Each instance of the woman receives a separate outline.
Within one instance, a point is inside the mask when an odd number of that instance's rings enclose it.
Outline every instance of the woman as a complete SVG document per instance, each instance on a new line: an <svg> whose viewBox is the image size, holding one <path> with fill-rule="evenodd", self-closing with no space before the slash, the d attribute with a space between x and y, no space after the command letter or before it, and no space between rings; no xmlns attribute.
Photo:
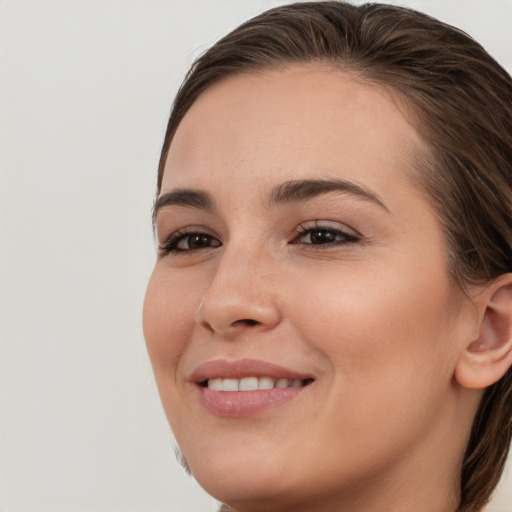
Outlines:
<svg viewBox="0 0 512 512"><path fill-rule="evenodd" d="M499 479L510 443L512 375L512 82L510 76L475 42L461 32L415 11L383 5L354 6L338 2L311 2L275 8L246 23L215 44L193 66L174 102L161 157L154 215L160 250L144 304L144 326L146 341L165 411L189 469L205 490L237 511L465 512L482 510Z"/></svg>

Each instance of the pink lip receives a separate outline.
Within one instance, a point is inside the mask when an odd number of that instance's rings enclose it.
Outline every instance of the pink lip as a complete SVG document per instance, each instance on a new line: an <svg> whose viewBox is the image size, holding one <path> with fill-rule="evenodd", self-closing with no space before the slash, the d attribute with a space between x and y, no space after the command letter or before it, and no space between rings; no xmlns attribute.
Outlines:
<svg viewBox="0 0 512 512"><path fill-rule="evenodd" d="M200 403L212 414L219 417L228 418L246 417L260 412L274 405L289 401L304 392L310 386L281 388L275 388L267 390L244 391L232 392L212 390L202 385L206 380L216 378L228 378L239 379L252 376L259 377L267 376L276 379L284 378L290 380L300 380L311 379L312 376L294 371L290 369L260 360L244 359L235 361L221 360L210 361L198 367L188 379L196 385Z"/></svg>
<svg viewBox="0 0 512 512"><path fill-rule="evenodd" d="M252 359L243 359L230 361L223 359L218 359L207 362L198 367L190 376L188 380L197 383L201 383L208 379L219 378L229 378L238 379L251 376L260 377L267 376L276 379L284 378L290 380L302 380L312 378L312 375L297 372L282 366L277 365L265 361Z"/></svg>

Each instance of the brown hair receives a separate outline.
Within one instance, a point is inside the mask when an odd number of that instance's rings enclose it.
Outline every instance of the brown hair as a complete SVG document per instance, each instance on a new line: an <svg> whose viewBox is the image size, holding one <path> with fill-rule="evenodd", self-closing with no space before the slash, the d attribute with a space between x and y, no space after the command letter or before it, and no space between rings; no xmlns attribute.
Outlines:
<svg viewBox="0 0 512 512"><path fill-rule="evenodd" d="M355 73L364 80L393 87L412 108L415 127L431 148L428 155L417 155L417 175L430 200L436 207L444 227L449 257L449 269L455 283L461 286L489 281L512 270L512 78L476 41L461 31L426 15L409 9L382 4L352 5L339 1L297 3L272 9L243 24L206 51L193 65L178 93L171 112L159 165L158 186L160 190L167 153L179 123L199 95L216 81L232 74L252 72L299 63L321 61ZM486 390L475 419L461 467L460 483L461 497L459 512L478 512L487 503L500 478L510 445L512 416L512 369L504 378Z"/></svg>

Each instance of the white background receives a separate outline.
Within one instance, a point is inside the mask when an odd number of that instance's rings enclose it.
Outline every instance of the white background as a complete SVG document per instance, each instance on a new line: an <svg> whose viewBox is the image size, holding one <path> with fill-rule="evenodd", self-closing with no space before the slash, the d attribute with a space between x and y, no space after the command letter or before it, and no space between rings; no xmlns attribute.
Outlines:
<svg viewBox="0 0 512 512"><path fill-rule="evenodd" d="M174 460L172 439L160 407L142 337L140 306L154 257L150 217L159 151L172 98L193 57L240 22L268 7L284 3L260 0L46 0L0 0L0 512L199 512L214 510L214 502L182 471ZM412 0L403 2L461 27L480 40L508 70L512 71L512 1L506 0ZM489 511L512 512L512 475L508 475Z"/></svg>

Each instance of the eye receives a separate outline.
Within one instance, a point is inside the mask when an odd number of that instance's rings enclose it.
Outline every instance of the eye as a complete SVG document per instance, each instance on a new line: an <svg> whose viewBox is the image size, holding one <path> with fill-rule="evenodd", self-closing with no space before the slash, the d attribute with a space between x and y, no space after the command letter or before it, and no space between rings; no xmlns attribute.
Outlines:
<svg viewBox="0 0 512 512"><path fill-rule="evenodd" d="M297 228L298 234L291 243L298 244L325 246L334 246L352 244L360 241L360 238L354 234L348 232L348 227L345 231L341 226L330 223L323 223L319 221L316 221L312 224L302 224Z"/></svg>
<svg viewBox="0 0 512 512"><path fill-rule="evenodd" d="M160 244L159 249L164 253L187 253L199 250L218 247L222 245L220 241L215 237L207 232L196 230L186 231L188 230L179 230L174 233L162 244Z"/></svg>

